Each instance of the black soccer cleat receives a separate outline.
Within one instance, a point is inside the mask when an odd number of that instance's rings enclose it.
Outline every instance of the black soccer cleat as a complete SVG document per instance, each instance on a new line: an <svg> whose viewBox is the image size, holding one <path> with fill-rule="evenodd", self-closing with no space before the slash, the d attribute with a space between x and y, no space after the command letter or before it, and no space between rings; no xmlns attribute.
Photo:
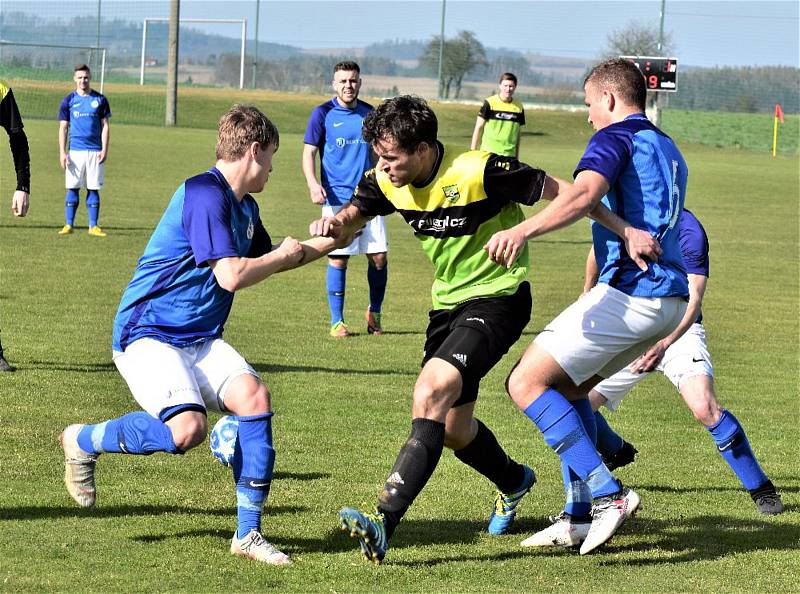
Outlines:
<svg viewBox="0 0 800 594"><path fill-rule="evenodd" d="M623 441L622 447L616 452L608 456L602 456L602 459L609 471L613 471L618 468L625 466L633 462L638 451L633 445L626 441Z"/></svg>

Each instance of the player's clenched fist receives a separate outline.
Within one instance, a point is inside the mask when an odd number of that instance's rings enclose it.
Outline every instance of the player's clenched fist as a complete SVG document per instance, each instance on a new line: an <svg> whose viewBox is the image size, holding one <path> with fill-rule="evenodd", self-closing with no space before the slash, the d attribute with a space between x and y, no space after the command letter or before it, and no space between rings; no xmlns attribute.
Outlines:
<svg viewBox="0 0 800 594"><path fill-rule="evenodd" d="M495 233L485 245L484 249L487 253L490 259L509 269L521 252L526 242L526 238L523 233L513 228Z"/></svg>
<svg viewBox="0 0 800 594"><path fill-rule="evenodd" d="M287 236L281 243L278 248L278 249L285 257L288 263L293 264L297 264L301 262L304 254L302 245L297 240L290 236Z"/></svg>

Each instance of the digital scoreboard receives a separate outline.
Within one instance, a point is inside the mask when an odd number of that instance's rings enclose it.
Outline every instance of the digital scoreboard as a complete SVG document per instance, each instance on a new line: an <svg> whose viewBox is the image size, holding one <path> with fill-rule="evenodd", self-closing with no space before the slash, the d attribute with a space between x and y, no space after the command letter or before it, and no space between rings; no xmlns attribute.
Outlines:
<svg viewBox="0 0 800 594"><path fill-rule="evenodd" d="M630 60L636 65L645 78L646 84L648 91L652 91L673 92L677 91L677 59L670 57L623 56L619 57Z"/></svg>

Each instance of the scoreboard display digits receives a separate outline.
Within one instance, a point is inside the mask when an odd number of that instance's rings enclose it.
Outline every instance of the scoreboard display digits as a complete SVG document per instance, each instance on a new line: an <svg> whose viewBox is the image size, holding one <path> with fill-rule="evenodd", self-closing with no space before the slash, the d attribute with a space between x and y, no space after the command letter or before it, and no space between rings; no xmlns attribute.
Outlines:
<svg viewBox="0 0 800 594"><path fill-rule="evenodd" d="M648 90L659 92L673 92L677 91L677 59L673 57L626 56L619 56L633 62L644 76Z"/></svg>

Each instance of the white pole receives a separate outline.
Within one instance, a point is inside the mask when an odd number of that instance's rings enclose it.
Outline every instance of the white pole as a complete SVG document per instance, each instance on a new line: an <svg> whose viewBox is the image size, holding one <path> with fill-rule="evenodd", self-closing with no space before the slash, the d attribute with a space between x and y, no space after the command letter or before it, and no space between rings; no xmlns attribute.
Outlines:
<svg viewBox="0 0 800 594"><path fill-rule="evenodd" d="M140 77L140 86L144 86L144 79L145 57L146 47L147 31L147 27L148 19L144 19L143 24L142 49L141 54Z"/></svg>
<svg viewBox="0 0 800 594"><path fill-rule="evenodd" d="M100 94L103 94L106 63L106 48L103 47L101 57L101 67L100 90Z"/></svg>
<svg viewBox="0 0 800 594"><path fill-rule="evenodd" d="M246 39L246 20L242 19L242 24L241 52L240 65L240 89L243 89L244 85L244 75L245 61Z"/></svg>

